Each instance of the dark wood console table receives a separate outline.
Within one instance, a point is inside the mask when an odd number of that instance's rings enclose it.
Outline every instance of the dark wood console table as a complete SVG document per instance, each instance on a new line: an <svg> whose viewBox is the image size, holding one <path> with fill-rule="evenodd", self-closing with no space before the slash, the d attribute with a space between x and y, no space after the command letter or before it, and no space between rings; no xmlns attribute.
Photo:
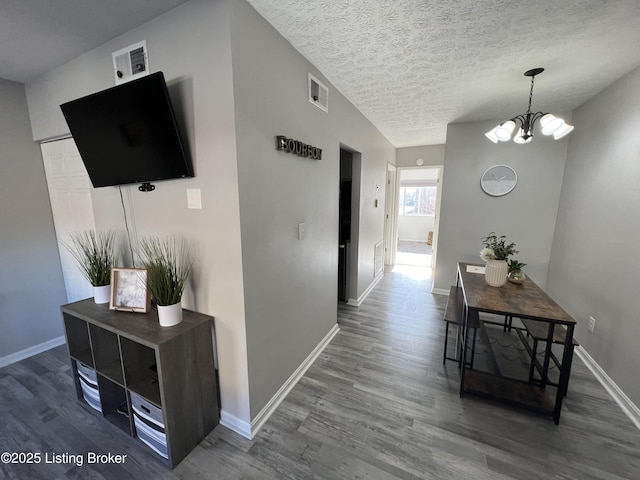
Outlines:
<svg viewBox="0 0 640 480"><path fill-rule="evenodd" d="M463 316L462 355L460 366L460 396L470 393L502 401L552 415L555 424L559 424L562 401L567 392L573 353L575 320L530 279L519 285L508 283L500 287L489 286L485 281L483 274L472 272L473 268L480 265L459 262L458 266L457 281L462 294L464 304L461 310ZM535 321L540 339L540 326L542 326L546 343L542 365L536 365L541 373L541 380L537 382L527 382L483 372L473 368L473 353L470 353L469 320L482 312L523 319L523 323L529 320ZM549 383L547 377L550 362L554 357L551 350L554 343L563 343L562 359L559 363L559 378L554 399L546 387Z"/></svg>
<svg viewBox="0 0 640 480"><path fill-rule="evenodd" d="M109 310L108 304L96 305L92 298L61 306L78 401L86 402L102 417L132 437L139 439L157 454L157 458L173 469L218 423L219 419L212 336L213 317L183 309L183 323L170 327L161 327L158 322L156 308L146 314Z"/></svg>

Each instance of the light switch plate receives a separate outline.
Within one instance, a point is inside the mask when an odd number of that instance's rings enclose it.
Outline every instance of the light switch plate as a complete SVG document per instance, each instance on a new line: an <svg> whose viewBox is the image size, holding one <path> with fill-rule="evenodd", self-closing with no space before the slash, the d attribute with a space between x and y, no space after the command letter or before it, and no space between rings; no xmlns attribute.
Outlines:
<svg viewBox="0 0 640 480"><path fill-rule="evenodd" d="M201 193L201 189L187 189L187 203L189 209L202 209Z"/></svg>
<svg viewBox="0 0 640 480"><path fill-rule="evenodd" d="M306 237L306 227L307 229L306 222L304 222L298 224L298 239L301 240L305 239Z"/></svg>

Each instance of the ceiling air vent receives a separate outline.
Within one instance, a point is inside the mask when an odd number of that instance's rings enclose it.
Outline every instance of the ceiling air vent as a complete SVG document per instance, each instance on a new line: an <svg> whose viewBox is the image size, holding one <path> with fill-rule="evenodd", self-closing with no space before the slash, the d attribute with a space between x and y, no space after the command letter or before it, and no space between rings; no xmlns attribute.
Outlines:
<svg viewBox="0 0 640 480"><path fill-rule="evenodd" d="M309 101L324 111L328 113L328 88L316 78L311 74L309 72L308 79L308 83Z"/></svg>
<svg viewBox="0 0 640 480"><path fill-rule="evenodd" d="M149 74L149 69L146 41L142 41L135 44L112 53L114 72L116 84L120 84Z"/></svg>

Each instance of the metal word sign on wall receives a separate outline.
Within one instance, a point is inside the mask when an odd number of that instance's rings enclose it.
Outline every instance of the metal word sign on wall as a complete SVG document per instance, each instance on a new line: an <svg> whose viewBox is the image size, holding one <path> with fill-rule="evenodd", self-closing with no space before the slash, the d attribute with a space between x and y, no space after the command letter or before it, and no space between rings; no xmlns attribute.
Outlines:
<svg viewBox="0 0 640 480"><path fill-rule="evenodd" d="M292 154L317 160L322 160L322 149L305 144L297 140L291 139L284 136L280 135L275 137L276 139L276 146L277 150L281 150Z"/></svg>

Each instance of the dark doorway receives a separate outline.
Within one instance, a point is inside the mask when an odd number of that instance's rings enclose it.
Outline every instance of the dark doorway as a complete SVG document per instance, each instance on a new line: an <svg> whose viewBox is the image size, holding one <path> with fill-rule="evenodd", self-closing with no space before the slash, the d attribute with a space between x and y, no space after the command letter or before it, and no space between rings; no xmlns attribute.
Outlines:
<svg viewBox="0 0 640 480"><path fill-rule="evenodd" d="M339 209L339 242L338 285L338 301L346 302L348 298L349 259L351 239L352 190L353 156L351 152L340 148L340 186Z"/></svg>

